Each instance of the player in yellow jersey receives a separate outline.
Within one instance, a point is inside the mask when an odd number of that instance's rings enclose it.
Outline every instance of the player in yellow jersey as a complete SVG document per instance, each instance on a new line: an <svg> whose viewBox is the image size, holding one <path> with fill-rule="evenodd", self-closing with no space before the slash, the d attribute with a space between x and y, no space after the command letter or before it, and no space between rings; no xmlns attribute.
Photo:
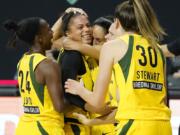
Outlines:
<svg viewBox="0 0 180 135"><path fill-rule="evenodd" d="M97 44L99 48L105 41L105 36L107 33L109 28L113 21L113 17L111 16L103 16L105 17L100 17L94 21L92 29L93 29L93 46L97 46ZM115 106L117 105L116 90L117 86L116 88L115 80L113 78L114 77L113 75L110 84L106 100L107 103L108 101L110 106ZM96 135L100 135L104 134L111 133L114 131L114 125L112 124L107 124L109 125L92 126L91 130L91 134ZM87 48L87 52L90 50L88 49L93 47L92 46L87 44L87 45L83 43L83 45L79 45L82 44L82 43L68 39L65 39L67 40L63 42L65 48L68 47L67 49L76 50L80 51L84 53L80 48L83 46L85 47L88 46ZM96 81L96 80L98 72L98 61L96 57L95 58L87 57L87 61L90 69L93 82L93 85ZM101 116L99 114L91 113L91 118L96 118L94 117ZM86 56L88 53L86 54L85 52ZM91 53L90 51L89 53Z"/></svg>
<svg viewBox="0 0 180 135"><path fill-rule="evenodd" d="M102 44L106 41L105 37L108 32L110 26L113 22L113 17L111 16L104 16L97 18L93 23L93 46L96 45L104 45ZM109 102L109 105L112 106L117 106L116 94L117 90L116 84L114 78L114 76L112 76L111 79L109 86L108 91L106 98L106 102ZM115 126L112 124L104 124L102 125L92 126L91 133L91 134L95 135L112 134L114 130ZM96 81L99 69L98 63L99 64L98 60L95 60L95 59L91 61L90 65L92 65L91 69L91 73L94 85ZM95 118L101 115L97 114L94 114L94 112L91 116L91 118Z"/></svg>
<svg viewBox="0 0 180 135"><path fill-rule="evenodd" d="M75 79L81 82L86 88L91 89L92 89L92 81L90 71L87 64L85 56L83 56L80 52L76 51L71 51L64 49L60 54L59 61L57 62L61 65L62 77L62 83L64 84L67 79L70 78ZM82 41L82 37L86 36L85 41L86 42L90 43L92 41L91 38L91 29L88 18L85 14L82 14L78 12L69 11L71 12L65 12L62 17L61 28L63 35L64 36L76 41ZM89 126L81 124L72 114L74 112L80 112L86 115L89 115L85 108L86 102L79 97L80 96L75 96L71 94L67 93L65 93L65 97L68 102L72 105L75 105L73 110L65 114L65 125L64 129L66 134L69 135L90 135L90 130Z"/></svg>
<svg viewBox="0 0 180 135"><path fill-rule="evenodd" d="M70 79L65 83L66 91L80 96L90 104L97 107L102 107L105 103L105 96L112 71L114 70L114 73L120 93L120 99L118 109L114 111L102 119L96 120L96 122L103 123L103 120L107 122L119 122L115 133L118 135L160 135L171 135L172 133L170 122L171 113L169 109L166 105L166 85L165 65L166 65L163 54L157 45L161 38L165 33L160 25L152 8L147 0L130 0L118 5L115 11L115 20L111 27L112 33L119 36L115 39L106 43L101 49L100 58L100 68L98 77L93 92L88 91L84 92L85 89L76 81Z"/></svg>
<svg viewBox="0 0 180 135"><path fill-rule="evenodd" d="M19 61L17 68L18 70L18 80L20 92L21 95L24 112L19 121L16 131L16 135L61 135L65 134L63 129L64 125L64 117L62 111L64 107L64 100L62 87L60 81L61 81L60 76L59 68L58 64L52 61L45 56L45 51L51 48L52 31L51 30L48 23L44 19L36 17L24 19L17 23L13 21L7 21L4 25L6 29L14 32L14 36L10 42L11 43L15 43L16 39L18 38L26 43L29 47L29 51L25 53Z"/></svg>

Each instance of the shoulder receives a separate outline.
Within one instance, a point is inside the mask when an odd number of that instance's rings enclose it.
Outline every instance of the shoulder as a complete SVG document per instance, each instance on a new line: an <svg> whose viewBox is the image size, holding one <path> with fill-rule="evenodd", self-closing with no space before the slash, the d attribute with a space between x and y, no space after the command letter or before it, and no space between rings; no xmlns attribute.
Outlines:
<svg viewBox="0 0 180 135"><path fill-rule="evenodd" d="M108 41L103 45L102 50L107 51L113 51L117 49L121 48L121 49L125 47L126 49L128 47L126 43L121 39L120 38L116 38L116 39Z"/></svg>
<svg viewBox="0 0 180 135"><path fill-rule="evenodd" d="M123 57L126 53L128 49L128 46L122 39L118 38L113 40L112 40L105 43L102 48L101 51L101 56L102 58L100 59L104 59L112 61L112 59L114 63L115 63Z"/></svg>
<svg viewBox="0 0 180 135"><path fill-rule="evenodd" d="M50 59L47 58L45 59L39 64L37 68L39 69L37 70L42 70L40 71L44 73L44 74L56 72L60 69L58 68L60 68L58 64Z"/></svg>

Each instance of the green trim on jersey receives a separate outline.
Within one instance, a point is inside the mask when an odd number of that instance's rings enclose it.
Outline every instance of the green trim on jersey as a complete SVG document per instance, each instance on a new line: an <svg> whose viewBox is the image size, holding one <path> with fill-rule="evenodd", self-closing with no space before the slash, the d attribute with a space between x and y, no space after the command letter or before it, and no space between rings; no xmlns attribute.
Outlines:
<svg viewBox="0 0 180 135"><path fill-rule="evenodd" d="M48 135L47 131L46 131L40 123L38 120L37 123L38 128L42 135Z"/></svg>
<svg viewBox="0 0 180 135"><path fill-rule="evenodd" d="M135 120L131 119L127 122L128 123L124 125L120 133L118 134L121 135L126 135L129 129L133 123L134 121Z"/></svg>
<svg viewBox="0 0 180 135"><path fill-rule="evenodd" d="M124 57L118 62L122 70L125 80L127 81L128 73L129 75L129 70L131 62L133 48L134 38L133 36L129 36L129 42L128 49Z"/></svg>
<svg viewBox="0 0 180 135"><path fill-rule="evenodd" d="M59 54L57 60L56 60L59 65L61 57L61 56L64 51L64 49L62 47L59 51Z"/></svg>
<svg viewBox="0 0 180 135"><path fill-rule="evenodd" d="M33 70L33 63L34 57L33 55L30 59L29 65L30 71L30 75L32 82L32 84L37 95L42 105L44 105L44 86L38 83L35 78L35 74Z"/></svg>
<svg viewBox="0 0 180 135"><path fill-rule="evenodd" d="M166 58L165 58L163 53L161 49L159 47L158 49L160 52L163 62L163 68L165 68L166 60Z"/></svg>

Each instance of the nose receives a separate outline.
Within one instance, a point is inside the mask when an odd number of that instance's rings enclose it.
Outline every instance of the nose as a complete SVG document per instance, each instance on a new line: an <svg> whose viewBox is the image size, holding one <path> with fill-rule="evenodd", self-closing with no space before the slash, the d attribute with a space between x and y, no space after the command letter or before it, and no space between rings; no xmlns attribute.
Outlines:
<svg viewBox="0 0 180 135"><path fill-rule="evenodd" d="M84 32L90 32L90 27L86 26L84 28Z"/></svg>
<svg viewBox="0 0 180 135"><path fill-rule="evenodd" d="M53 31L51 29L50 32L51 37L53 37Z"/></svg>
<svg viewBox="0 0 180 135"><path fill-rule="evenodd" d="M105 39L108 40L109 40L109 38L110 34L108 32L105 36Z"/></svg>
<svg viewBox="0 0 180 135"><path fill-rule="evenodd" d="M52 28L51 30L50 28L50 32L53 34Z"/></svg>

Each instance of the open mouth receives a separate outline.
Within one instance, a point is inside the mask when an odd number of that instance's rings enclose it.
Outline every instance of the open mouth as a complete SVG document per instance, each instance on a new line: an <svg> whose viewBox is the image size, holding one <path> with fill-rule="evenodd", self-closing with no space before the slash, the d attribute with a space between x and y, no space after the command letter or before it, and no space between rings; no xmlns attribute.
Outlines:
<svg viewBox="0 0 180 135"><path fill-rule="evenodd" d="M85 34L81 36L83 40L84 39L92 39L92 38L91 34Z"/></svg>

